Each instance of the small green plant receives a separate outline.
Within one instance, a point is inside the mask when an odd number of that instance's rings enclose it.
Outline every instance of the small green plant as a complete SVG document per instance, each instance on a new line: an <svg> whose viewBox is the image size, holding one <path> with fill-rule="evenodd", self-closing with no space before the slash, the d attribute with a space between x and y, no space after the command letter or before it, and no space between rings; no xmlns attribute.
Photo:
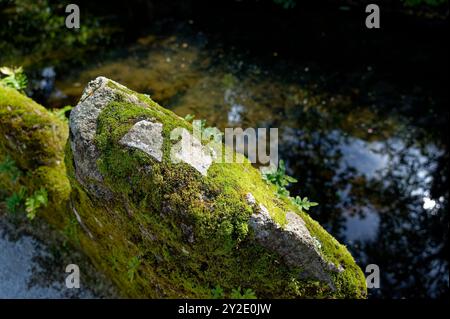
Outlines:
<svg viewBox="0 0 450 319"><path fill-rule="evenodd" d="M1 79L0 80L0 84L4 85L4 86L13 88L22 93L24 93L24 91L27 86L27 78L23 71L22 67L16 68L11 68L3 66L4 67L0 67L0 73L4 75L6 75L7 76Z"/></svg>
<svg viewBox="0 0 450 319"><path fill-rule="evenodd" d="M218 284L216 287L212 289L212 298L215 299L223 299L224 297L224 291Z"/></svg>
<svg viewBox="0 0 450 319"><path fill-rule="evenodd" d="M308 211L310 207L316 206L319 204L316 202L310 202L307 197L304 197L303 200L300 196L296 196L296 197L292 199L292 202L298 207L302 210L304 210Z"/></svg>
<svg viewBox="0 0 450 319"><path fill-rule="evenodd" d="M64 247L68 247L69 242L76 243L74 244L79 245L80 243L78 236L78 222L73 214L70 214L68 218L65 226L63 229L63 234L64 234L66 239L65 239L63 243Z"/></svg>
<svg viewBox="0 0 450 319"><path fill-rule="evenodd" d="M14 182L20 177L21 173L21 172L17 167L15 161L8 156L6 156L4 160L0 163L0 173L3 173L9 175L12 181Z"/></svg>
<svg viewBox="0 0 450 319"><path fill-rule="evenodd" d="M291 183L296 183L297 181L296 179L290 176L286 175L286 169L285 164L283 160L280 160L278 169L275 172L271 173L267 173L263 174L263 178L267 181L273 184L277 187L277 193L280 195L289 196L289 191L285 188Z"/></svg>
<svg viewBox="0 0 450 319"><path fill-rule="evenodd" d="M307 197L301 198L299 195L294 198L290 197L290 192L285 188L291 183L296 183L297 181L296 179L290 176L286 175L286 169L284 161L280 160L278 169L272 173L263 173L263 179L270 183L274 184L277 188L277 194L280 196L285 196L289 198L291 202L303 211L308 211L311 207L316 206L319 204L315 202L310 202Z"/></svg>
<svg viewBox="0 0 450 319"><path fill-rule="evenodd" d="M228 73L224 75L222 79L222 83L224 87L229 89L234 87L237 83L237 79L230 73Z"/></svg>
<svg viewBox="0 0 450 319"><path fill-rule="evenodd" d="M40 189L34 192L31 196L26 199L25 204L25 209L27 213L27 217L29 220L33 220L35 218L37 210L41 207L43 206L47 206L48 202L48 197L47 192L45 188L40 188Z"/></svg>
<svg viewBox="0 0 450 319"><path fill-rule="evenodd" d="M11 196L6 199L6 203L7 211L10 213L15 214L17 211L17 209L26 197L26 190L23 186L18 192L14 192Z"/></svg>
<svg viewBox="0 0 450 319"><path fill-rule="evenodd" d="M232 290L231 295L231 299L257 299L257 298L254 291L251 289L246 289L245 291L241 292L241 287Z"/></svg>
<svg viewBox="0 0 450 319"><path fill-rule="evenodd" d="M67 121L67 117L65 115L66 112L72 110L73 107L69 105L59 109L54 109L53 112L59 119L63 121Z"/></svg>
<svg viewBox="0 0 450 319"><path fill-rule="evenodd" d="M139 260L138 256L135 256L131 258L128 263L128 268L127 275L130 282L133 282L134 279L138 269L141 263L140 258Z"/></svg>
<svg viewBox="0 0 450 319"><path fill-rule="evenodd" d="M231 299L257 299L257 297L255 293L252 289L247 289L243 291L241 291L241 287L236 288L238 289L232 289L231 293L229 295L227 294ZM216 287L211 290L213 299L222 299L226 298L226 295L223 289L218 285Z"/></svg>
<svg viewBox="0 0 450 319"><path fill-rule="evenodd" d="M184 118L187 122L191 122L195 119L195 115L189 114L187 114Z"/></svg>

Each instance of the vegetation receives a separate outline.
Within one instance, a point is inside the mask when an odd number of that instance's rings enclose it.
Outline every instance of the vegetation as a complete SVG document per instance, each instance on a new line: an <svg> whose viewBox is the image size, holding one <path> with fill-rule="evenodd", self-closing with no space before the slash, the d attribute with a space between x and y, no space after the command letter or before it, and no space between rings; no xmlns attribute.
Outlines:
<svg viewBox="0 0 450 319"><path fill-rule="evenodd" d="M273 184L277 187L277 194L285 196L289 196L289 191L285 188L291 183L296 183L297 181L296 179L286 174L286 169L285 164L283 160L279 160L279 166L274 173L265 173L263 174L263 178L267 181Z"/></svg>
<svg viewBox="0 0 450 319"><path fill-rule="evenodd" d="M27 86L27 78L23 71L23 67L15 68L11 68L3 66L4 67L0 67L0 73L4 75L6 75L6 77L0 79L0 85L2 85L15 89L20 92L24 94L24 91Z"/></svg>
<svg viewBox="0 0 450 319"><path fill-rule="evenodd" d="M228 297L232 299L257 299L257 297L255 293L252 289L246 289L243 291L241 291L241 286L236 289L232 289L230 293L231 294L225 294L224 290L218 285L213 289L212 290L212 298L215 299L224 299Z"/></svg>
<svg viewBox="0 0 450 319"><path fill-rule="evenodd" d="M43 206L47 206L48 202L48 197L47 192L44 188L40 188L40 189L34 192L30 197L26 198L25 203L26 210L28 219L32 220L35 218L37 210L41 207Z"/></svg>
<svg viewBox="0 0 450 319"><path fill-rule="evenodd" d="M17 167L14 160L8 155L6 155L4 159L0 164L0 173L6 174L6 175L10 176L11 180L14 182L21 176L21 172Z"/></svg>
<svg viewBox="0 0 450 319"><path fill-rule="evenodd" d="M20 186L18 191L13 192L11 196L6 199L6 205L9 212L14 214L17 213L17 209L24 203L27 214L28 219L32 220L34 219L39 208L47 206L48 202L48 197L47 192L45 188L41 188L29 196L26 196L27 190L25 186ZM11 180L14 184L21 175L20 171L15 164L15 162L8 156L6 156L3 162L0 163L0 172L9 176Z"/></svg>
<svg viewBox="0 0 450 319"><path fill-rule="evenodd" d="M257 299L257 298L253 290L251 289L245 289L245 290L241 292L241 287L232 290L231 294L231 298L234 299Z"/></svg>
<svg viewBox="0 0 450 319"><path fill-rule="evenodd" d="M24 201L26 197L26 189L23 187L21 187L18 192L14 192L10 197L6 198L5 202L6 202L7 211L13 214L17 213L18 208Z"/></svg>
<svg viewBox="0 0 450 319"><path fill-rule="evenodd" d="M224 296L224 291L219 285L212 289L212 298L215 299L223 299L225 295Z"/></svg>
<svg viewBox="0 0 450 319"><path fill-rule="evenodd" d="M297 3L297 0L273 0L273 2L277 4L282 6L285 9L290 9L296 7Z"/></svg>
<svg viewBox="0 0 450 319"><path fill-rule="evenodd" d="M286 169L284 161L280 159L279 166L275 172L271 173L263 173L263 179L271 183L276 186L278 195L283 196L290 199L292 203L298 207L299 209L308 211L310 207L316 206L319 204L315 202L310 202L307 197L301 198L299 195L294 198L290 197L290 192L285 188L291 183L296 183L297 181L296 179L286 174Z"/></svg>
<svg viewBox="0 0 450 319"><path fill-rule="evenodd" d="M74 63L83 59L82 52L98 49L98 45L107 45L114 30L102 27L99 19L84 11L82 24L79 30L65 28L65 20L66 16L65 9L67 3L48 0L37 0L33 1L23 0L0 0L0 45L0 63L5 64L13 63L20 59L26 67L37 67L54 60L69 60Z"/></svg>
<svg viewBox="0 0 450 319"><path fill-rule="evenodd" d="M62 222L62 215L55 219L65 208L69 196L70 188L66 175L63 159L63 150L68 134L67 122L63 122L55 115L16 90L1 84L0 86L0 188L6 192L6 205L9 212L16 214L22 210L31 221L38 215L45 218L51 216L57 224Z"/></svg>
<svg viewBox="0 0 450 319"><path fill-rule="evenodd" d="M130 260L128 264L128 269L127 273L129 281L132 282L133 282L134 279L141 262L138 256L133 256Z"/></svg>
<svg viewBox="0 0 450 319"><path fill-rule="evenodd" d="M62 121L67 122L67 120L66 113L71 111L73 107L69 105L68 106L64 106L63 108L53 110L53 113Z"/></svg>
<svg viewBox="0 0 450 319"><path fill-rule="evenodd" d="M406 6L412 6L410 7L422 5L437 6L441 5L447 2L446 0L402 0Z"/></svg>
<svg viewBox="0 0 450 319"><path fill-rule="evenodd" d="M310 202L307 197L304 197L303 200L300 196L296 196L293 200L292 198L293 203L298 207L303 210L309 210L310 207L316 206L319 204L315 202Z"/></svg>

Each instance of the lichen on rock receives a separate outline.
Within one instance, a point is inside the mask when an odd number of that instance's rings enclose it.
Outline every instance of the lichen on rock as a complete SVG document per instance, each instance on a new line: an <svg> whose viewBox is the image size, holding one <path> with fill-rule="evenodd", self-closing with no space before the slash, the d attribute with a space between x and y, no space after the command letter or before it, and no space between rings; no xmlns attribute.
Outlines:
<svg viewBox="0 0 450 319"><path fill-rule="evenodd" d="M347 250L306 214L296 207L286 198L276 196L274 187L263 182L259 171L246 160L242 163L215 163L202 156L194 161L186 159L185 153L180 161L173 161L173 154L182 154L171 132L177 131L192 134L193 129L191 125L170 111L159 106L148 97L134 92L111 80L99 77L88 85L79 103L72 112L70 120L70 140L66 152L66 161L72 188L71 203L91 235L80 233L81 248L92 257L95 263L109 275L127 296L140 297L175 297L210 298L212 289L218 285L227 291L240 287L253 289L258 297L277 298L360 298L366 295L365 278ZM204 150L203 141L196 141L200 150Z"/></svg>

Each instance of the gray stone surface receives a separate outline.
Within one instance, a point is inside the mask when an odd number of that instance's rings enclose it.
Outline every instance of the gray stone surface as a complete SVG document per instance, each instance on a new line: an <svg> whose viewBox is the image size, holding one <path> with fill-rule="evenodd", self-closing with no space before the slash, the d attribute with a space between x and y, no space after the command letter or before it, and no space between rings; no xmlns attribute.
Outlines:
<svg viewBox="0 0 450 319"><path fill-rule="evenodd" d="M110 191L102 185L103 177L96 164L99 157L99 152L95 144L95 136L97 129L97 122L100 112L111 102L118 99L120 93L121 99L126 99L131 103L148 107L145 103L140 102L133 94L126 94L127 88L118 83L103 77L98 77L87 85L77 106L72 110L70 118L70 144L74 158L75 172L77 180L98 198L112 198ZM212 162L211 150L207 147L202 145L199 140L186 130L180 128L179 135L182 139L172 147L170 156L174 163L183 162L188 164L205 176ZM159 161L162 161L162 123L152 123L149 119L137 122L121 140L121 144L140 149ZM112 82L113 86L107 84Z"/></svg>
<svg viewBox="0 0 450 319"><path fill-rule="evenodd" d="M162 151L163 144L162 131L163 125L160 123L153 123L146 120L143 120L138 122L132 127L128 133L124 135L120 142L123 145L136 148L141 150L151 156L158 161L161 162L163 156Z"/></svg>
<svg viewBox="0 0 450 319"><path fill-rule="evenodd" d="M317 246L315 237L313 238L306 227L305 223L300 216L293 212L288 211L286 214L286 225L283 227L273 220L267 208L263 205L256 202L252 194L250 193L246 195L247 202L252 206L254 211L249 220L249 225L254 231L256 240L264 247L279 254L290 267L297 267L302 270L300 276L307 278L314 278L329 284L330 287L334 289L331 278L330 279L328 271L334 271L337 267L326 262L323 258Z"/></svg>
<svg viewBox="0 0 450 319"><path fill-rule="evenodd" d="M70 127L70 144L74 158L76 179L95 195L101 198L111 198L112 196L109 190L102 185L103 177L99 171L97 165L97 161L99 157L99 153L95 143L95 136L97 128L97 120L101 110L111 102L118 99L120 91L114 87L109 86L108 83L112 82L117 88L128 89L120 84L103 77L97 77L96 79L88 83L77 106L71 112L69 125ZM132 95L124 97L131 103L145 105Z"/></svg>
<svg viewBox="0 0 450 319"><path fill-rule="evenodd" d="M101 110L117 97L117 92L113 89L107 86L108 79L102 77L98 77L87 85L79 102L75 108L71 111L70 122L70 143L74 159L76 178L80 183L99 197L103 195L108 195L108 190L103 188L95 182L102 182L103 178L97 167L96 161L99 157L99 153L94 142L97 126L97 120Z"/></svg>

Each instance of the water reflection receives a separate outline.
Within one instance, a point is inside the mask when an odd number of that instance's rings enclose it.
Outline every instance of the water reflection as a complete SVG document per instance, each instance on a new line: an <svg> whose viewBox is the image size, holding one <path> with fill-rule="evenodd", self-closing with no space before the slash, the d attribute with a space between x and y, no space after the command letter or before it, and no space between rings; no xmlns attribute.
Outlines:
<svg viewBox="0 0 450 319"><path fill-rule="evenodd" d="M365 265L372 263L379 265L382 277L381 290L371 290L372 296L395 297L413 297L436 296L448 291L447 233L448 229L448 190L437 193L433 190L442 187L440 179L435 180L435 175L441 174L445 152L432 143L420 145L411 131L412 127L399 125L390 138L381 141L369 142L349 136L341 131L333 131L329 133L301 130L290 136L286 147L293 172L301 172L305 176L300 176L301 184L296 191L308 195L321 203L320 207L311 213L332 233L346 243L360 264ZM306 153L303 148L308 145L312 146ZM309 174L305 174L305 169L301 167L308 167ZM316 127L324 127L318 123Z"/></svg>

